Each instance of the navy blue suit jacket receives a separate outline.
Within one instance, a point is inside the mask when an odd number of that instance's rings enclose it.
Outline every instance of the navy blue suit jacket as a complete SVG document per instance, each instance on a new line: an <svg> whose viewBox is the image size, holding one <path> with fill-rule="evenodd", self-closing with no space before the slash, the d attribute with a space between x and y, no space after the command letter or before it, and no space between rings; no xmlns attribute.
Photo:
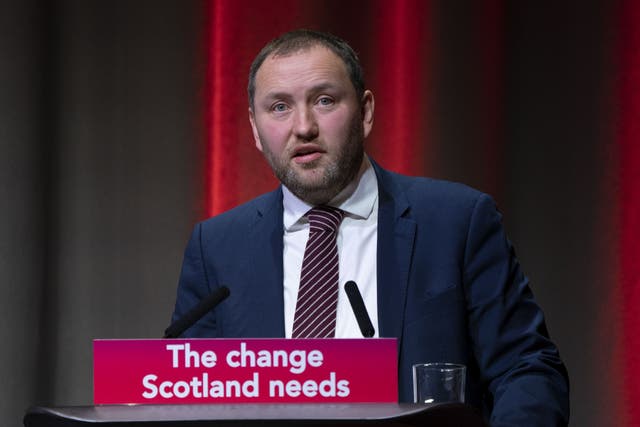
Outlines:
<svg viewBox="0 0 640 427"><path fill-rule="evenodd" d="M379 189L379 210L377 263L379 330L380 337L397 337L399 345L399 401L412 401L412 363L444 361L467 365L466 402L482 409L493 426L554 426L567 424L569 410L567 373L554 344L549 340L541 310L536 303L501 223L501 217L490 197L463 185L423 178L407 177L386 171L374 163ZM283 268L283 215L282 192L279 188L232 210L200 223L196 226L186 249L173 319L179 318L202 298L224 284L230 288L230 297L186 332L184 337L284 337Z"/></svg>

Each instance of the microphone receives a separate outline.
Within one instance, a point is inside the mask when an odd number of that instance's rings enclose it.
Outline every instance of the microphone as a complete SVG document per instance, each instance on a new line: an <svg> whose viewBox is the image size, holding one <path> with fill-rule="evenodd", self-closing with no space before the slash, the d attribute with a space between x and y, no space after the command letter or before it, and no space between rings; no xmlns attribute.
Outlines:
<svg viewBox="0 0 640 427"><path fill-rule="evenodd" d="M360 292L355 282L353 281L349 281L343 286L346 292L351 306L362 334L366 338L374 337L375 330L370 319Z"/></svg>
<svg viewBox="0 0 640 427"><path fill-rule="evenodd" d="M193 325L199 320L208 312L214 308L229 296L230 292L226 286L222 286L203 299L193 308L184 315L169 326L165 331L163 338L177 338L185 331Z"/></svg>

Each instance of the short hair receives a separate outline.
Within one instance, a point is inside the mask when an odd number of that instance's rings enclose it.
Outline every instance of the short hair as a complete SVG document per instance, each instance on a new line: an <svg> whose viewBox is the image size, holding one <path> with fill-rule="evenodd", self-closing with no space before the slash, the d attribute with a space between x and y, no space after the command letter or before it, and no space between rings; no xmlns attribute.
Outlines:
<svg viewBox="0 0 640 427"><path fill-rule="evenodd" d="M342 39L329 33L316 31L305 29L298 29L283 34L269 42L258 54L253 61L250 68L248 87L249 104L252 109L254 105L255 89L255 81L257 72L268 56L285 56L317 46L322 46L328 49L338 56L346 66L347 71L356 93L359 102L361 102L364 92L364 74L358 56L348 43Z"/></svg>

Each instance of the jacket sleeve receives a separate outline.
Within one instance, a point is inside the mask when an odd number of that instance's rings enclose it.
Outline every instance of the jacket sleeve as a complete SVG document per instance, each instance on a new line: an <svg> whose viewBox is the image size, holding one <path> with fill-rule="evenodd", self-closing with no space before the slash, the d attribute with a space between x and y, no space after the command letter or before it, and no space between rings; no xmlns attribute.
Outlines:
<svg viewBox="0 0 640 427"><path fill-rule="evenodd" d="M506 237L501 221L501 217L489 195L481 195L476 203L470 218L464 258L464 279L470 332L476 358L482 377L491 395L492 405L490 426L563 426L568 424L569 412L569 387L567 371L560 358L558 350L549 338L541 309L535 301L526 278L522 272L511 244Z"/></svg>
<svg viewBox="0 0 640 427"><path fill-rule="evenodd" d="M174 311L172 317L172 323L182 317L215 289L215 277L209 277L205 267L202 240L202 223L196 225L186 248L179 280L176 301ZM185 338L210 337L217 337L217 332L215 310L213 309L180 336Z"/></svg>

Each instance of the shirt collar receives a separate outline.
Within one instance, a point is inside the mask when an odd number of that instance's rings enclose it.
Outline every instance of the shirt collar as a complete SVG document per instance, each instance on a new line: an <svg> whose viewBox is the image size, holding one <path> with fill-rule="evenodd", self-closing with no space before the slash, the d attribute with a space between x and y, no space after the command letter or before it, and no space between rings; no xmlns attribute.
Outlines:
<svg viewBox="0 0 640 427"><path fill-rule="evenodd" d="M373 211L378 196L377 185L377 179L373 168L366 154L363 161L365 165L359 172L355 179L349 184L335 197L328 204L344 211L347 216L361 219L365 219L369 217ZM293 231L296 225L305 223L304 216L313 206L305 202L293 194L286 186L282 185L284 213L283 218L283 224L286 231Z"/></svg>

